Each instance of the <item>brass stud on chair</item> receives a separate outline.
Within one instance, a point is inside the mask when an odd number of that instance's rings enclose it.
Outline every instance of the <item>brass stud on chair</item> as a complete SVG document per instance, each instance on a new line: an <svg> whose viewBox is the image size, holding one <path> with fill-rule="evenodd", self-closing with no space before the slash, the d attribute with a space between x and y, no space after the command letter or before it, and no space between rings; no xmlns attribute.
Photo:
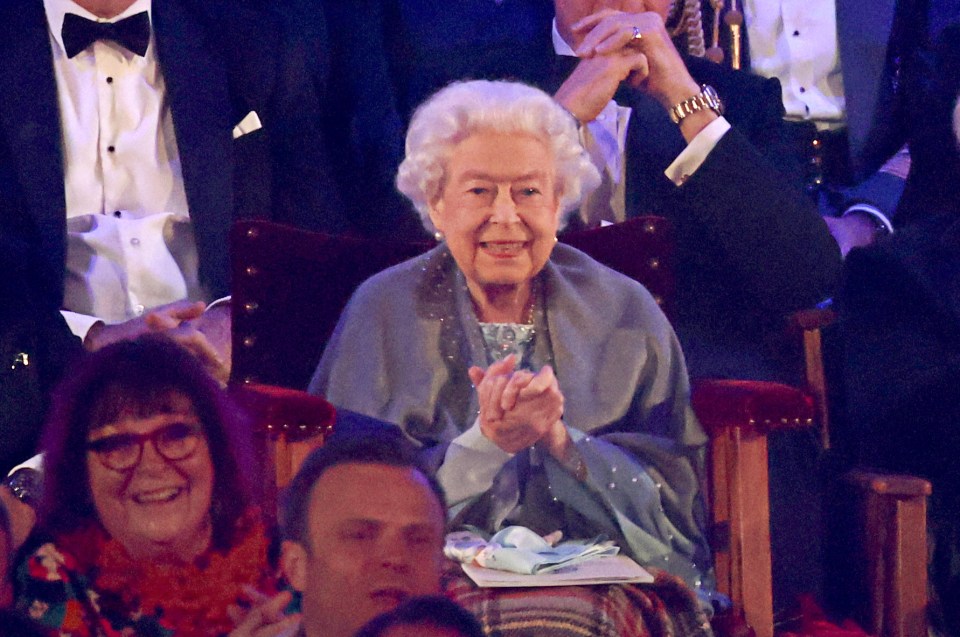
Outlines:
<svg viewBox="0 0 960 637"><path fill-rule="evenodd" d="M663 306L664 300L662 296L658 295L653 295L654 300L658 306Z"/></svg>
<svg viewBox="0 0 960 637"><path fill-rule="evenodd" d="M660 259L657 257L653 257L649 259L648 264L649 268L654 270L658 269L660 266Z"/></svg>
<svg viewBox="0 0 960 637"><path fill-rule="evenodd" d="M259 270L256 266L252 265L248 265L244 270L246 275L251 276L255 276L259 274Z"/></svg>
<svg viewBox="0 0 960 637"><path fill-rule="evenodd" d="M253 301L248 301L244 306L245 311L248 313L252 313L257 310L259 306L257 302Z"/></svg>
<svg viewBox="0 0 960 637"><path fill-rule="evenodd" d="M653 233L657 230L656 224L652 221L646 221L643 226L643 230L648 233Z"/></svg>
<svg viewBox="0 0 960 637"><path fill-rule="evenodd" d="M254 227L252 227L247 229L246 234L247 237L253 239L258 237L259 233L259 229Z"/></svg>
<svg viewBox="0 0 960 637"><path fill-rule="evenodd" d="M244 337L242 342L245 347L252 347L256 342L256 337L252 335L247 335L249 336Z"/></svg>

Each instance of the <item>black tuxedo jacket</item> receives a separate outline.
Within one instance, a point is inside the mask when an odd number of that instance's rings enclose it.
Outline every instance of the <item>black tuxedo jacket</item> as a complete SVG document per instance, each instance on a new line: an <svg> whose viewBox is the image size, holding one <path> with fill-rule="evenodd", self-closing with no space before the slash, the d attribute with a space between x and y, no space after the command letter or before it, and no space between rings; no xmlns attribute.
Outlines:
<svg viewBox="0 0 960 637"><path fill-rule="evenodd" d="M910 87L917 121L910 138L913 157L909 186L916 186L916 196L904 195L902 213L914 221L909 228L867 249L852 251L847 259L840 309L844 331L849 442L863 454L862 460L893 470L914 472L936 479L951 476L950 488L960 499L960 463L955 462L960 443L960 335L960 154L952 128L953 111L960 85L960 21L943 30L938 47L922 67L909 66L903 81ZM935 482L935 493L942 488Z"/></svg>
<svg viewBox="0 0 960 637"><path fill-rule="evenodd" d="M5 475L9 469L33 455L36 450L51 391L71 362L82 355L82 346L79 339L71 333L59 311L54 308L44 308L37 304L26 280L3 276L0 280L0 381L0 475ZM0 255L0 266L6 266L6 259Z"/></svg>
<svg viewBox="0 0 960 637"><path fill-rule="evenodd" d="M228 231L232 220L264 216L314 229L339 230L342 225L319 127L318 100L305 64L308 59L269 16L217 0L154 0L152 14L157 53L170 102L189 208L198 247L200 281L212 296L227 293L229 284ZM66 232L61 129L48 28L41 0L0 0L0 247L17 270L3 274L28 280L40 303L57 309L62 301ZM232 128L250 111L256 111L264 128L233 140Z"/></svg>

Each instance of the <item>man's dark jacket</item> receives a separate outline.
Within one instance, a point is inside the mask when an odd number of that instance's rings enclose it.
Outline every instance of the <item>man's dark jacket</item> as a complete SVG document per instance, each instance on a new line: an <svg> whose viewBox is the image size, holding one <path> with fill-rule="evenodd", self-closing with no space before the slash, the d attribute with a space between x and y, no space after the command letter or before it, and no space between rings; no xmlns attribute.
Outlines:
<svg viewBox="0 0 960 637"><path fill-rule="evenodd" d="M318 103L311 77L304 65L312 61L274 21L259 13L220 0L153 0L152 9L154 40L170 103L190 214L198 246L200 281L211 296L229 291L228 230L233 219L270 218L314 229L339 230L342 225L319 127ZM62 300L66 243L66 221L61 130L49 32L41 0L1 0L0 5L0 249L37 294L38 303L59 307ZM231 131L249 111L257 112L263 128L233 140Z"/></svg>

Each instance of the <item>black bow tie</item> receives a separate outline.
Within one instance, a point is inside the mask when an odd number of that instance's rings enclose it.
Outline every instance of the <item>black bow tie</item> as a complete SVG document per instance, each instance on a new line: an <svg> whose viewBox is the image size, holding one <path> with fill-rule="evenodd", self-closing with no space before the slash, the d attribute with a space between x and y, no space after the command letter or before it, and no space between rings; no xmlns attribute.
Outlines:
<svg viewBox="0 0 960 637"><path fill-rule="evenodd" d="M96 22L71 13L65 13L61 34L67 57L72 58L95 42L101 40L113 41L141 57L145 55L150 39L150 23L148 13L145 11L113 23Z"/></svg>

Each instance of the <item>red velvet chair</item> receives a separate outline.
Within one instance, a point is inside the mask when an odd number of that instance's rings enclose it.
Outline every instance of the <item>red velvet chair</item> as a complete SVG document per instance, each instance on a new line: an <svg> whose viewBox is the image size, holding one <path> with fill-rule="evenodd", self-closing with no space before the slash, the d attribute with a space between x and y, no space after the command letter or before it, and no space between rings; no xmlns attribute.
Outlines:
<svg viewBox="0 0 960 637"><path fill-rule="evenodd" d="M432 247L429 242L414 244L325 236L257 220L235 224L232 239L233 283L233 384L255 387L265 438L272 440L268 461L274 465L274 488L284 487L307 451L322 442L322 436L301 436L311 431L323 432L332 420L332 414L318 407L319 418L303 411L268 413L271 401L298 403L301 393L285 393L270 386L304 389L343 307L355 287L372 274ZM741 609L758 637L773 636L766 434L777 428L814 426L819 405L813 393L774 383L732 381L699 381L693 389L693 407L710 436L708 489L710 504L712 542L719 587ZM646 217L604 228L566 235L561 239L647 286L669 318L674 311L673 242L669 225L663 218ZM913 633L884 633L884 637L913 637Z"/></svg>

